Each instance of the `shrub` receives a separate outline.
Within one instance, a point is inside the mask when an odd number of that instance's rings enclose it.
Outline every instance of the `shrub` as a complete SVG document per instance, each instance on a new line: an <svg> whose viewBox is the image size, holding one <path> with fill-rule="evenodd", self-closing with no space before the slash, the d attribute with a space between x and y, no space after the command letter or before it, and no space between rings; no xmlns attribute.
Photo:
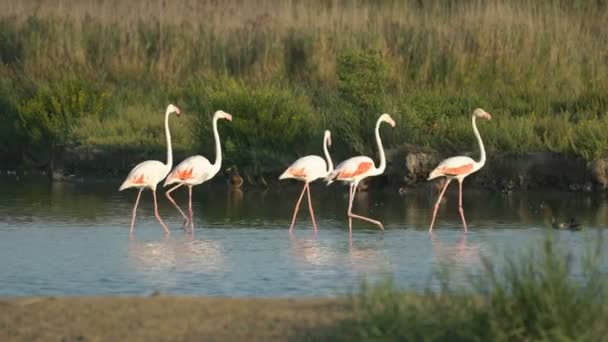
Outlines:
<svg viewBox="0 0 608 342"><path fill-rule="evenodd" d="M75 142L74 132L81 118L101 114L106 108L111 94L102 91L100 85L86 80L73 73L67 73L47 82L35 85L34 95L18 105L19 124L22 131L33 144L45 146L49 154L49 170L53 170L54 164L61 153L66 146Z"/></svg>
<svg viewBox="0 0 608 342"><path fill-rule="evenodd" d="M280 83L249 84L226 77L201 81L192 81L183 92L188 108L198 114L196 134L201 147L210 155L213 151L211 117L214 112L221 109L233 115L233 122L219 129L224 148L225 157L228 162L237 164L247 171L258 173L279 170L303 153L307 152L310 142L308 138L313 131L317 130L318 120L314 114L308 98Z"/></svg>

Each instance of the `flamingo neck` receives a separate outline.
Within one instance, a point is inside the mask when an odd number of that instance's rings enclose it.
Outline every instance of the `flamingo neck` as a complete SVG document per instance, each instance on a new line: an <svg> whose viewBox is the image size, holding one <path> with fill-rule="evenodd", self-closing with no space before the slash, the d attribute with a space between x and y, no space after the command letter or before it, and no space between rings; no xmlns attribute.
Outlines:
<svg viewBox="0 0 608 342"><path fill-rule="evenodd" d="M214 117L213 122L213 132L215 141L216 149L216 157L215 161L213 165L213 171L218 172L221 167L222 160L221 145L221 144L217 127L217 123L218 119L217 117Z"/></svg>
<svg viewBox="0 0 608 342"><path fill-rule="evenodd" d="M385 154L379 132L379 128L382 121L378 120L375 127L375 136L379 151L380 155L380 163L378 168L376 168L374 173L375 175L379 175L383 173L386 167L386 161Z"/></svg>
<svg viewBox="0 0 608 342"><path fill-rule="evenodd" d="M329 154L327 146L329 138L326 136L324 139L323 148L326 159L328 169L327 170L327 174L331 173L334 169L333 163L331 158Z"/></svg>
<svg viewBox="0 0 608 342"><path fill-rule="evenodd" d="M479 169L484 166L484 165L486 161L486 154L483 142L481 138L480 134L476 125L476 117L474 114L472 117L472 124L475 136L478 142L480 151L480 159L477 163L477 169Z"/></svg>
<svg viewBox="0 0 608 342"><path fill-rule="evenodd" d="M169 170L172 168L173 162L172 148L172 144L169 126L169 117L171 113L172 112L166 112L165 117L165 130L167 149L167 167Z"/></svg>

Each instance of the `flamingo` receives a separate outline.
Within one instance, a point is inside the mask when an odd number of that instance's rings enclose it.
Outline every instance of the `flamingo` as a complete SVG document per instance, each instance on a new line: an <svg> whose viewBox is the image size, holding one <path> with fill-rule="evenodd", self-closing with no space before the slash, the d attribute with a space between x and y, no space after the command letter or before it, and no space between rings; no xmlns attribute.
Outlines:
<svg viewBox="0 0 608 342"><path fill-rule="evenodd" d="M380 166L376 168L372 159L366 156L358 156L347 159L338 165L326 178L327 184L331 184L335 179L346 183L350 183L348 212L349 222L349 230L352 234L352 218L356 218L370 222L378 225L380 229L385 230L381 222L370 218L358 215L352 213L352 206L355 192L360 181L368 177L380 175L384 172L386 165L386 159L381 139L379 133L379 127L382 122L388 123L391 127L395 127L395 122L389 114L384 113L378 119L375 128L375 136L380 155Z"/></svg>
<svg viewBox="0 0 608 342"><path fill-rule="evenodd" d="M486 154L482 140L476 125L476 118L491 120L491 115L482 109L478 108L473 111L472 120L473 131L478 142L481 156L478 162L467 156L458 156L449 158L442 161L430 174L427 180L431 180L435 178L445 176L447 180L435 204L433 214L432 220L430 225L429 232L432 232L433 227L441 200L448 186L453 179L457 179L459 183L459 211L464 227L466 233L467 226L462 205L462 185L464 178L482 168L486 161Z"/></svg>
<svg viewBox="0 0 608 342"><path fill-rule="evenodd" d="M214 114L212 122L216 148L216 159L213 165L205 157L198 155L189 157L176 166L167 177L164 183L164 187L177 183L177 185L173 187L166 192L166 196L171 203L175 206L185 220L183 225L184 229L189 221L191 230L193 232L192 190L193 186L198 185L212 178L217 174L221 167L222 157L220 140L217 128L217 121L222 118L232 122L232 115L218 109ZM188 186L189 196L189 217L187 217L171 196L171 193L184 185Z"/></svg>
<svg viewBox="0 0 608 342"><path fill-rule="evenodd" d="M298 210L305 191L307 192L309 208L313 225L314 231L317 230L311 199L309 184L316 179L326 177L329 173L333 171L333 164L330 156L327 147L331 145L331 134L329 130L324 131L323 149L326 159L326 160L316 155L310 155L300 158L290 165L287 169L279 178L279 180L292 178L305 182L302 192L296 204L290 228L290 234L293 230Z"/></svg>
<svg viewBox="0 0 608 342"><path fill-rule="evenodd" d="M119 191L129 188L138 188L139 190L135 204L133 209L130 230L130 234L133 234L136 212L142 191L146 188L151 189L154 200L154 204L155 216L167 234L171 234L159 215L156 194L156 188L158 183L165 178L171 169L173 163L171 139L169 127L169 118L170 114L175 113L178 117L181 113L179 108L172 104L169 104L166 109L165 116L165 131L167 146L167 164L154 160L150 160L142 162L134 167L120 187Z"/></svg>

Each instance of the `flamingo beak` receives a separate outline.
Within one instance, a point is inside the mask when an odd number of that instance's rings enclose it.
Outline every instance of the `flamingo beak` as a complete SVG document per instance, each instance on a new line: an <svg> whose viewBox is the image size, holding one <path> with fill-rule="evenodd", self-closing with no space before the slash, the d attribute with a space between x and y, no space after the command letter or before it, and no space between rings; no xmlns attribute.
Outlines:
<svg viewBox="0 0 608 342"><path fill-rule="evenodd" d="M395 127L396 125L395 121L393 119L389 119L391 120L387 122L389 123L391 127Z"/></svg>
<svg viewBox="0 0 608 342"><path fill-rule="evenodd" d="M232 115L230 114L226 114L225 119L229 121L232 121Z"/></svg>
<svg viewBox="0 0 608 342"><path fill-rule="evenodd" d="M176 108L176 112L175 112L178 117L181 115L181 110L178 108Z"/></svg>
<svg viewBox="0 0 608 342"><path fill-rule="evenodd" d="M491 120L491 118L492 118L490 114L486 112L487 116L485 117L489 120Z"/></svg>

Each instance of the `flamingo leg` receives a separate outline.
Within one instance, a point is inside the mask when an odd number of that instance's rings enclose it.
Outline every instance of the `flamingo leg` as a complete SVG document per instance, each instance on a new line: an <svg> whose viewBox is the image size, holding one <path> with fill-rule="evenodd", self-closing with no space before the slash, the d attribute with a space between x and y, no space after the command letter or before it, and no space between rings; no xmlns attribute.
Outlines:
<svg viewBox="0 0 608 342"><path fill-rule="evenodd" d="M349 237L352 236L352 217L350 216L351 208L352 208L353 196L354 183L352 183L350 184L349 193L349 203L347 215L349 220Z"/></svg>
<svg viewBox="0 0 608 342"><path fill-rule="evenodd" d="M466 233L467 231L467 226L462 205L462 186L463 180L459 180L459 211L465 230Z"/></svg>
<svg viewBox="0 0 608 342"><path fill-rule="evenodd" d="M132 213L132 217L130 229L130 235L132 236L134 228L135 218L136 220L136 213L140 198L143 188L139 189L137 197Z"/></svg>
<svg viewBox="0 0 608 342"><path fill-rule="evenodd" d="M381 222L364 216L358 215L352 213L352 204L354 197L355 192L356 190L356 186L354 186L353 189L349 206L348 216L353 218L357 218L378 225L381 230L385 230Z"/></svg>
<svg viewBox="0 0 608 342"><path fill-rule="evenodd" d="M190 221L191 231L193 234L193 218L192 201L192 185L188 186L189 190L189 209Z"/></svg>
<svg viewBox="0 0 608 342"><path fill-rule="evenodd" d="M162 220L158 211L158 209L157 198L155 189L151 192L153 193L154 203L155 216L164 229L166 233L166 234L170 234L170 232L165 224Z"/></svg>
<svg viewBox="0 0 608 342"><path fill-rule="evenodd" d="M292 220L290 228L290 230L288 231L292 232L295 224L295 222L299 208L300 204L308 185L308 183L307 182L304 186L300 196L296 204Z"/></svg>
<svg viewBox="0 0 608 342"><path fill-rule="evenodd" d="M433 226L435 222L437 212L440 205L441 200L447 188L451 181L449 178L444 186L444 187L439 195L436 203L435 203L432 220L430 225L429 232L432 232Z"/></svg>
<svg viewBox="0 0 608 342"><path fill-rule="evenodd" d="M167 198L177 209L184 219L184 220L182 227L184 230L189 220L188 218L172 197L171 194L174 190L176 190L184 184L180 183L168 190L165 194Z"/></svg>
<svg viewBox="0 0 608 342"><path fill-rule="evenodd" d="M308 199L309 209L313 225L314 230L316 233L317 229L317 225L316 225L314 213L312 205L311 198L309 183L307 183L306 186Z"/></svg>

